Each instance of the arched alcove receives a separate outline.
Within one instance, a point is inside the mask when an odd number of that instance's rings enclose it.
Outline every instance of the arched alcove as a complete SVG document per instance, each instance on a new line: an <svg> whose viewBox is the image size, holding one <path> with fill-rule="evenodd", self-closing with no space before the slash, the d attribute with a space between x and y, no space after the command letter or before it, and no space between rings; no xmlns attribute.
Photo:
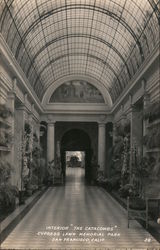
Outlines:
<svg viewBox="0 0 160 250"><path fill-rule="evenodd" d="M42 101L42 105L46 108L48 107L49 103L49 101L52 95L56 90L58 88L64 83L70 81L74 81L78 79L80 79L82 81L86 81L93 85L102 95L104 99L104 101L108 108L111 108L112 106L112 101L108 91L104 85L99 81L94 78L95 77L80 75L72 75L70 76L66 76L59 79L49 86L44 94Z"/></svg>
<svg viewBox="0 0 160 250"><path fill-rule="evenodd" d="M85 153L85 179L88 183L90 181L91 177L91 159L92 155L91 142L89 135L83 130L79 129L71 129L64 134L61 140L61 154L62 168L65 176L66 170L65 157L66 151L84 151Z"/></svg>

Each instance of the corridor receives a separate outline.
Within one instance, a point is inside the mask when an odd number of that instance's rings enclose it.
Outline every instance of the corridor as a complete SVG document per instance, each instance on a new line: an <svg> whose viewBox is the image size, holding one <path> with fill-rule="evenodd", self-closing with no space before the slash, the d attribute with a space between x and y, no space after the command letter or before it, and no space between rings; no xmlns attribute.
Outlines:
<svg viewBox="0 0 160 250"><path fill-rule="evenodd" d="M109 194L102 189L94 186L85 186L84 181L84 168L68 168L67 171L66 182L66 186L50 187L35 205L10 234L2 244L1 249L60 249L87 249L134 248L143 249L160 247L159 243L146 231L136 221L132 221L130 229L127 228L127 213Z"/></svg>

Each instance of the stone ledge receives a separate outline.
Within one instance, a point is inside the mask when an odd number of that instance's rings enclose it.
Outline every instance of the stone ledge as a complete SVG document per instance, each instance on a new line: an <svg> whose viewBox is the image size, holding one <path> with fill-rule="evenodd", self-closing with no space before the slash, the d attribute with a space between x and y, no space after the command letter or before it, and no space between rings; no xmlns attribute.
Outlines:
<svg viewBox="0 0 160 250"><path fill-rule="evenodd" d="M0 245L6 238L9 234L23 218L30 210L34 205L41 197L46 191L47 189L47 187L45 187L40 191L38 191L33 195L26 200L24 205L21 205L17 207L14 211L1 222L0 223Z"/></svg>

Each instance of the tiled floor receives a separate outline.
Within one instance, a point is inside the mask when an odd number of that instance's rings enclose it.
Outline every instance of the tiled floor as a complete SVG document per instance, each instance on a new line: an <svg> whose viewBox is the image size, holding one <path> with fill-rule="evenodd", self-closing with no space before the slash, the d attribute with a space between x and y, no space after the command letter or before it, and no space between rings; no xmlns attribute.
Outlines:
<svg viewBox="0 0 160 250"><path fill-rule="evenodd" d="M111 196L101 189L97 187L84 185L83 178L84 170L80 168L69 168L67 174L67 179L66 186L63 186L51 188L44 194L36 204L17 226L2 244L1 249L61 249L108 249L112 248L121 249L129 248L140 249L160 249L160 244L146 231L135 221L131 221L131 227L127 229L127 216L126 212Z"/></svg>

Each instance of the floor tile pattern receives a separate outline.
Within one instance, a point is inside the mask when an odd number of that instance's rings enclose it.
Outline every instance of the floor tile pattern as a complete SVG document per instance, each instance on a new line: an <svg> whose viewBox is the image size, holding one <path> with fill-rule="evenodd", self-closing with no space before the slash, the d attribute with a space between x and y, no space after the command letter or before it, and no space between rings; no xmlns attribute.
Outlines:
<svg viewBox="0 0 160 250"><path fill-rule="evenodd" d="M67 173L67 181L65 186L52 187L48 189L35 205L16 227L1 245L1 249L54 249L58 250L69 249L94 250L107 249L148 249L160 249L160 245L138 222L132 221L129 230L127 227L127 213L109 194L102 189L94 186L88 186L84 185L84 169L80 168L68 168Z"/></svg>

